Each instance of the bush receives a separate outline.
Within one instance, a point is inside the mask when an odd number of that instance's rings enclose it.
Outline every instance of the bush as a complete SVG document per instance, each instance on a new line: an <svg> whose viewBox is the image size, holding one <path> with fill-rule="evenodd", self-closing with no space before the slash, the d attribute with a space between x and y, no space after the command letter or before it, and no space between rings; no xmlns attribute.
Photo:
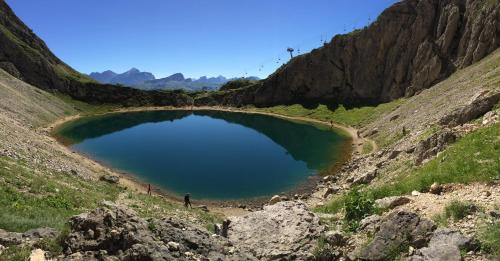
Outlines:
<svg viewBox="0 0 500 261"><path fill-rule="evenodd" d="M469 202L463 202L456 200L454 200L448 204L445 208L445 217L448 218L452 217L454 221L457 221L462 219L468 215L476 211L477 207L473 204Z"/></svg>
<svg viewBox="0 0 500 261"><path fill-rule="evenodd" d="M373 199L366 193L360 192L359 188L354 188L347 194L344 200L345 215L345 219L347 222L348 227L351 231L355 231L359 226L359 221L368 216L374 213L375 209Z"/></svg>

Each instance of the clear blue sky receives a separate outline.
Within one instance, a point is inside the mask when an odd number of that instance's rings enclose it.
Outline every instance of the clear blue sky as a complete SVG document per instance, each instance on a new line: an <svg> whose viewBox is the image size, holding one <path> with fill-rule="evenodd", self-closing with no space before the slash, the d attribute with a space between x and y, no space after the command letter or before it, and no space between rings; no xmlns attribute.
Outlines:
<svg viewBox="0 0 500 261"><path fill-rule="evenodd" d="M133 67L154 73L158 77L163 77L180 71L189 77L224 75L228 77L250 75L264 77L273 72L283 60L289 60L289 55L285 52L288 46L298 49L303 53L321 45L321 39L330 40L335 34L362 27L368 23L370 17L372 21L385 9L397 0L245 0L89 0L81 1L59 0L6 0L20 18L42 38L56 55L80 72L87 73L111 69L116 72L123 72Z"/></svg>

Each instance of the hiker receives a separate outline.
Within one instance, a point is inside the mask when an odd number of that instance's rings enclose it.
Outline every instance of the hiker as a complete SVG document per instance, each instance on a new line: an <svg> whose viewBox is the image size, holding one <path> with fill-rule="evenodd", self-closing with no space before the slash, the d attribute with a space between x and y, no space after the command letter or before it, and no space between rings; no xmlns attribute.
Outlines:
<svg viewBox="0 0 500 261"><path fill-rule="evenodd" d="M192 206L190 200L190 195L191 194L187 193L184 198L184 204L187 209L188 207L188 206L192 208Z"/></svg>
<svg viewBox="0 0 500 261"><path fill-rule="evenodd" d="M333 128L333 121L330 121L330 127Z"/></svg>
<svg viewBox="0 0 500 261"><path fill-rule="evenodd" d="M151 184L148 184L148 192L147 192L150 197L152 194L151 188Z"/></svg>

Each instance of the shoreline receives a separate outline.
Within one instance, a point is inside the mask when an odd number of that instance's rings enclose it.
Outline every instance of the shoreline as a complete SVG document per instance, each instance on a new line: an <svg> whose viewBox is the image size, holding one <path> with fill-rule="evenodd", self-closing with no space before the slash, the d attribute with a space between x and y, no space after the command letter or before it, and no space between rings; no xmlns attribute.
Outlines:
<svg viewBox="0 0 500 261"><path fill-rule="evenodd" d="M293 198L296 194L307 197L310 196L317 186L322 177L332 175L328 173L336 171L343 164L351 159L354 155L362 153L364 143L368 142L372 143L373 152L376 148L373 141L361 138L357 136L357 129L336 123L330 124L329 122L303 117L295 117L266 112L262 112L228 107L215 107L211 106L191 107L178 107L163 106L159 107L150 107L122 108L105 112L86 115L78 114L65 117L56 121L41 129L47 131L49 136L63 147L75 154L83 160L87 160L112 174L120 177L119 184L135 190L140 193L147 193L148 183L133 175L113 168L95 159L90 156L73 150L62 142L56 135L58 129L67 123L81 118L118 113L152 111L217 111L265 115L273 117L310 123L317 124L336 129L348 137L345 146L342 150L347 152L344 158L329 167L327 175L319 173L317 175L308 177L305 181L291 189L282 193L277 193L277 195ZM233 213L235 209L238 209L237 213L242 212L246 213L248 208L252 210L259 209L270 200L271 195L247 199L227 200L192 200L192 203L197 206L207 206L211 211L222 214ZM151 184L153 194L161 197L173 202L183 204L183 199Z"/></svg>

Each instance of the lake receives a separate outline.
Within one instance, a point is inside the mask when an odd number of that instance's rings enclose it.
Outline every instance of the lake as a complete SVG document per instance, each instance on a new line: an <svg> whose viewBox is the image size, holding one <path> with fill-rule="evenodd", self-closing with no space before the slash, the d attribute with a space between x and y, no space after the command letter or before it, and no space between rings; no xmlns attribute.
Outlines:
<svg viewBox="0 0 500 261"><path fill-rule="evenodd" d="M315 126L307 123L292 121L266 115L216 111L174 111L156 111L117 113L80 119L67 123L60 127L56 135L74 150L119 171L127 173L144 182L179 196L190 193L193 199L224 200L247 199L277 194L291 190L304 183L310 177L326 169L345 157L347 137L324 126Z"/></svg>

